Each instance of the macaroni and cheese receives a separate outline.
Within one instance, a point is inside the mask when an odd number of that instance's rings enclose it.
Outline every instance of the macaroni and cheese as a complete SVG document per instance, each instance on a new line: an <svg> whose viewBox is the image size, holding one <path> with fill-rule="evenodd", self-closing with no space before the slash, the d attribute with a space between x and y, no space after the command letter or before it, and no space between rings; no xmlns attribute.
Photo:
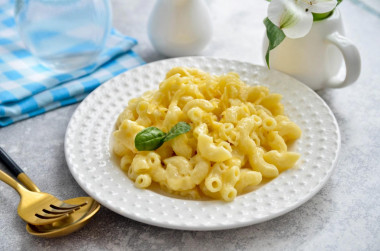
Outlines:
<svg viewBox="0 0 380 251"><path fill-rule="evenodd" d="M141 97L131 99L124 111L120 114L116 123L117 129L114 133L113 151L120 159L120 166L138 188L147 188L155 181L167 192L196 199L205 196L226 201L231 201L248 187L256 186L265 178L275 178L283 171L293 167L300 156L298 153L288 151L288 144L301 136L301 129L285 115L280 94L270 93L266 86L250 86L241 81L238 74L230 73L220 76L212 75L197 69L177 67L168 72L164 81L160 83L158 90L144 93ZM190 124L191 130L165 143L155 151L138 151L135 147L134 141L136 134L148 127L154 126L166 132L180 121Z"/></svg>

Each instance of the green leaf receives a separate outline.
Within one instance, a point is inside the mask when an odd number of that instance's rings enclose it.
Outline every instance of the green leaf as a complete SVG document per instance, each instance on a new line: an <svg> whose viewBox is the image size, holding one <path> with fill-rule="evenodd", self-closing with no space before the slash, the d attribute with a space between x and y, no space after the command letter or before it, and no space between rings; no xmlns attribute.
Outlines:
<svg viewBox="0 0 380 251"><path fill-rule="evenodd" d="M155 127L148 127L138 133L135 138L135 146L137 150L142 151L147 151L154 150L160 147L164 142L165 136L166 138L166 133L162 132L161 130Z"/></svg>
<svg viewBox="0 0 380 251"><path fill-rule="evenodd" d="M170 140L174 138L191 130L191 126L188 123L184 122L180 122L171 128L164 140L165 142Z"/></svg>
<svg viewBox="0 0 380 251"><path fill-rule="evenodd" d="M142 151L148 151L155 150L160 147L163 143L189 131L190 131L191 127L188 123L184 122L180 122L173 126L167 134L156 127L150 127L146 128L138 133L135 138L135 146L137 150Z"/></svg>
<svg viewBox="0 0 380 251"><path fill-rule="evenodd" d="M269 40L269 43L265 58L268 68L270 68L269 63L269 58L270 50L272 50L278 46L285 38L285 35L283 31L269 20L270 19L266 18L264 19L264 23L266 27L268 40Z"/></svg>
<svg viewBox="0 0 380 251"><path fill-rule="evenodd" d="M313 20L314 22L317 21L323 20L328 18L329 17L333 14L333 11L329 11L331 12L323 13L312 13L313 15Z"/></svg>

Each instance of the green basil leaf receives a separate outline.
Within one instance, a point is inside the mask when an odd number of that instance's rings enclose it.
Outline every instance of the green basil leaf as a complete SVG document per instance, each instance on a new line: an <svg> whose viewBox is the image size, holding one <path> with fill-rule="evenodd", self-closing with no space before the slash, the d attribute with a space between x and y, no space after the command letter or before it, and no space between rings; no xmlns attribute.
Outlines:
<svg viewBox="0 0 380 251"><path fill-rule="evenodd" d="M270 50L272 50L278 46L285 38L285 35L283 31L269 20L270 19L266 18L264 19L264 23L266 27L267 35L269 42L268 48L265 57L268 68L270 68L269 63L269 56Z"/></svg>
<svg viewBox="0 0 380 251"><path fill-rule="evenodd" d="M189 131L190 131L191 127L188 123L184 122L180 122L171 128L164 140L165 142L170 140L176 137Z"/></svg>
<svg viewBox="0 0 380 251"><path fill-rule="evenodd" d="M165 136L166 138L166 133L162 132L161 130L155 127L148 127L138 133L135 138L135 146L137 150L142 151L147 151L154 150L160 147L164 142Z"/></svg>

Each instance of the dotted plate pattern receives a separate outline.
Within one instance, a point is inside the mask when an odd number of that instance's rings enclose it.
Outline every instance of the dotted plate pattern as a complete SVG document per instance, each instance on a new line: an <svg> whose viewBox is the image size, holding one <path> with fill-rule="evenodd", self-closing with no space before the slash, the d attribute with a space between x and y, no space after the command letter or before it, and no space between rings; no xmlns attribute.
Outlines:
<svg viewBox="0 0 380 251"><path fill-rule="evenodd" d="M323 100L307 86L285 74L259 66L248 63L231 60L205 57L186 57L158 61L136 68L118 76L102 85L89 95L79 106L73 115L67 128L65 140L65 156L72 175L83 189L91 196L104 206L121 215L144 223L173 229L192 230L218 230L234 228L255 224L280 216L296 208L307 201L321 189L330 176L336 163L340 145L340 136L338 126L333 114ZM233 71L238 73L243 81L252 85L260 84L269 87L270 91L282 94L286 115L300 126L303 132L302 137L295 142L289 150L298 152L302 155L295 167L282 173L276 178L252 192L239 196L232 202L228 203L214 200L202 201L179 199L159 194L150 190L138 189L134 185L111 158L110 140L117 117L127 105L129 99L142 95L145 91L158 89L158 84L164 79L166 72L176 66L195 67L214 74L221 74Z"/></svg>

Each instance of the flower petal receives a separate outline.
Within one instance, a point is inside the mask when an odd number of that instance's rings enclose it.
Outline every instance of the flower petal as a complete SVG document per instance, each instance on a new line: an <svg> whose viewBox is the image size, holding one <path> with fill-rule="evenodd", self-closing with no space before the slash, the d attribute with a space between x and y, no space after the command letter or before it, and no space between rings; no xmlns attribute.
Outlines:
<svg viewBox="0 0 380 251"><path fill-rule="evenodd" d="M296 4L301 8L305 10L310 8L310 7L315 1L316 0L312 1L314 0L295 0Z"/></svg>
<svg viewBox="0 0 380 251"><path fill-rule="evenodd" d="M311 12L299 11L301 12L297 12L297 15L292 14L297 17L291 26L285 27L283 28L284 34L285 32L286 37L293 38L298 38L306 36L309 32L312 26L313 21L313 17Z"/></svg>
<svg viewBox="0 0 380 251"><path fill-rule="evenodd" d="M311 3L309 11L310 11L313 13L324 13L332 11L337 5L337 0L312 0Z"/></svg>
<svg viewBox="0 0 380 251"><path fill-rule="evenodd" d="M292 1L286 0L272 0L269 5L268 8L268 19L274 24L281 28L283 20L283 15L290 10L297 8L296 4Z"/></svg>
<svg viewBox="0 0 380 251"><path fill-rule="evenodd" d="M305 10L305 6L297 3L297 1L281 0L272 0L268 8L268 19L273 23L283 30L286 36L290 38L297 38L305 36L310 30L312 25L313 19L311 12L309 10Z"/></svg>

